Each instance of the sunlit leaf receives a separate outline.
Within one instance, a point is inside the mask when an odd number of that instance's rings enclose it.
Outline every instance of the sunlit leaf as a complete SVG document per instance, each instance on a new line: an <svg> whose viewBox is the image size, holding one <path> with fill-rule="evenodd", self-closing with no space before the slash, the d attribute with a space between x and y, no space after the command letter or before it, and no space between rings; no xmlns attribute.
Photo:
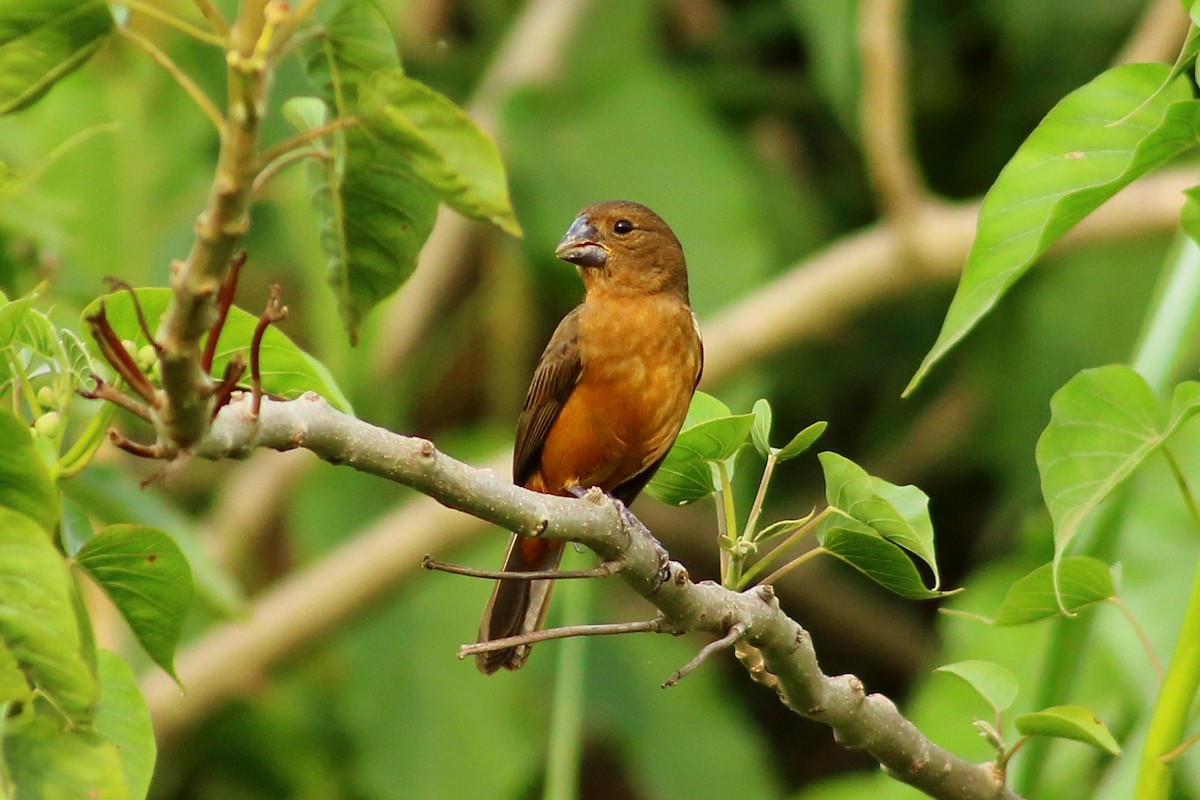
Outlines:
<svg viewBox="0 0 1200 800"><path fill-rule="evenodd" d="M261 341L260 356L263 389L269 394L288 399L296 398L307 391L317 392L343 413L353 414L352 408L326 367L291 341L285 334L273 326L266 329ZM233 355L239 352L248 363L248 352L258 318L243 309L231 307L214 356L213 371L218 376ZM85 316L95 313L101 301L105 304L108 320L120 338L132 341L139 347L147 343L139 328L132 301L126 291L106 295L92 302L83 310ZM137 296L151 330L155 329L170 300L170 289L158 287L137 289ZM94 342L89 339L88 344L96 358L100 358Z"/></svg>
<svg viewBox="0 0 1200 800"><path fill-rule="evenodd" d="M1012 706L1018 691L1018 681L1010 670L993 662L982 660L966 660L937 667L934 672L941 672L957 676L969 684L998 715Z"/></svg>
<svg viewBox="0 0 1200 800"><path fill-rule="evenodd" d="M39 99L52 85L84 63L100 46L113 28L113 20L106 4L100 0L0 0L0 114L9 113L24 107Z"/></svg>
<svg viewBox="0 0 1200 800"><path fill-rule="evenodd" d="M1115 595L1111 572L1104 562L1088 557L1073 556L1062 559L1058 566L1058 594L1056 598L1053 563L1042 565L1014 583L1007 591L994 620L997 625L1023 624L1062 614L1064 607L1068 613L1074 613L1111 598Z"/></svg>
<svg viewBox="0 0 1200 800"><path fill-rule="evenodd" d="M1172 68L1161 64L1127 64L1110 69L1059 102L1020 147L984 198L974 243L966 261L958 288L937 340L905 391L912 391L931 367L974 327L1050 245L1112 195L1148 171L1197 146L1200 136L1200 102L1192 99L1188 80L1178 79L1160 90Z"/></svg>
<svg viewBox="0 0 1200 800"><path fill-rule="evenodd" d="M156 756L156 743L147 706L139 690L135 676L127 663L114 653L102 650L97 653L100 690L94 721L95 731L116 747L130 798L144 798L149 788Z"/></svg>
<svg viewBox="0 0 1200 800"><path fill-rule="evenodd" d="M702 392L696 392L692 400L680 434L646 491L660 501L673 505L684 505L714 492L715 486L711 462L729 459L746 443L756 418L755 414L733 415L723 402Z"/></svg>
<svg viewBox="0 0 1200 800"><path fill-rule="evenodd" d="M54 710L39 701L5 725L4 756L17 791L16 797L24 800L132 800L125 778L116 746L98 733L85 728L66 729Z"/></svg>
<svg viewBox="0 0 1200 800"><path fill-rule="evenodd" d="M340 315L353 343L364 314L402 285L412 275L420 250L432 229L438 202L437 196L411 173L403 155L377 141L360 127L330 135L328 158L309 161L308 182L319 223L319 240L328 262L327 279L336 296ZM399 59L387 20L371 0L340 0L324 25L324 34L307 47L306 72L335 117L346 118L356 115L361 84L376 71L399 67ZM320 123L310 107L306 115L293 115L292 121L306 131Z"/></svg>
<svg viewBox="0 0 1200 800"><path fill-rule="evenodd" d="M163 532L146 526L112 525L103 529L85 544L75 557L78 564L85 569L109 596L153 661L174 678L173 656L193 594L193 581L187 561L174 541Z"/></svg>
<svg viewBox="0 0 1200 800"><path fill-rule="evenodd" d="M1163 424L1154 396L1143 378L1131 369L1117 364L1079 372L1051 398L1051 420L1038 441L1036 455L1044 497L1053 521L1056 557L1059 561L1086 516L1145 461L1180 424L1200 410L1200 384L1191 381L1177 386L1170 415Z"/></svg>
<svg viewBox="0 0 1200 800"><path fill-rule="evenodd" d="M65 562L45 532L30 518L5 508L0 508L0 639L7 647L31 683L71 720L82 723L90 720L98 689L96 680L85 654L73 597L74 585Z"/></svg>
<svg viewBox="0 0 1200 800"><path fill-rule="evenodd" d="M1038 735L1069 739L1089 744L1116 756L1121 756L1121 748L1107 728L1090 710L1076 706L1056 706L1040 711L1022 715L1015 720L1015 725L1019 733L1029 736Z"/></svg>
<svg viewBox="0 0 1200 800"><path fill-rule="evenodd" d="M399 68L374 73L360 88L358 114L370 132L394 148L411 171L437 193L438 197L463 214L495 225L510 235L521 237L521 230L512 209L504 167L494 141L473 122L459 106L422 83L406 76Z"/></svg>
<svg viewBox="0 0 1200 800"><path fill-rule="evenodd" d="M928 497L915 486L897 486L879 478L871 476L860 467L844 457L832 452L821 452L818 457L824 470L827 500L830 506L842 511L868 526L885 539L904 548L918 557L928 565L933 573L935 589L940 581L934 550L933 530L928 511Z"/></svg>
<svg viewBox="0 0 1200 800"><path fill-rule="evenodd" d="M910 599L928 599L941 596L945 593L926 588L912 560L903 549L879 536L871 527L839 510L832 510L819 522L817 536L822 548L894 593Z"/></svg>
<svg viewBox="0 0 1200 800"><path fill-rule="evenodd" d="M0 410L0 506L17 511L38 523L48 533L53 531L59 518L59 503L57 490L43 460L34 447L29 426L7 412Z"/></svg>

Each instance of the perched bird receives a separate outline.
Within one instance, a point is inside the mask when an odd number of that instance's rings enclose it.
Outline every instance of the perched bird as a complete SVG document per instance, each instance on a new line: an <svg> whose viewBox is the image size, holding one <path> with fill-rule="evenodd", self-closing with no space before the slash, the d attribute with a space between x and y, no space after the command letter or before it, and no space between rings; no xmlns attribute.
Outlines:
<svg viewBox="0 0 1200 800"><path fill-rule="evenodd" d="M689 303L687 271L682 247L669 227L650 208L628 201L611 201L588 206L577 216L556 248L556 257L576 265L585 288L585 299L562 320L552 336L535 371L518 424L513 465L514 482L534 491L567 496L595 486L628 506L651 479L678 435L702 370L703 355L698 326ZM480 643L538 630L543 624L553 580L501 579L496 583L480 624ZM562 541L513 536L505 558L504 571L556 570L564 550ZM524 664L530 648L524 645L476 655L478 669L488 675L503 667L514 671Z"/></svg>

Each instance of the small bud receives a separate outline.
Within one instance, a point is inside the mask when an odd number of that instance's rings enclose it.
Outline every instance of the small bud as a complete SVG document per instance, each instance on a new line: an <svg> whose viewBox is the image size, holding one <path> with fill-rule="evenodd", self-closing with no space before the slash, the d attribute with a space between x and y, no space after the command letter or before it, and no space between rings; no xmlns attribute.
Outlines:
<svg viewBox="0 0 1200 800"><path fill-rule="evenodd" d="M52 388L48 386L43 386L38 389L36 396L36 400L39 406L43 408L53 408L57 406L57 398L56 394Z"/></svg>
<svg viewBox="0 0 1200 800"><path fill-rule="evenodd" d="M34 423L34 429L38 435L45 437L52 438L56 437L61 431L61 418L58 412L54 411L50 411L39 417Z"/></svg>
<svg viewBox="0 0 1200 800"><path fill-rule="evenodd" d="M149 372L157 362L157 353L153 345L147 344L138 350L135 358L138 366L144 372Z"/></svg>

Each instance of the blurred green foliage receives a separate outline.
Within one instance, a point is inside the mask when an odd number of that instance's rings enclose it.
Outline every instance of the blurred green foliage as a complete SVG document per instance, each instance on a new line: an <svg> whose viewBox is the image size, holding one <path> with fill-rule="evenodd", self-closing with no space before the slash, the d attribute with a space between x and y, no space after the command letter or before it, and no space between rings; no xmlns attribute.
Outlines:
<svg viewBox="0 0 1200 800"><path fill-rule="evenodd" d="M688 255L694 304L703 322L796 262L877 217L859 149L854 4L812 0L603 1L590 3L554 78L503 98L498 134L524 239L517 243L492 230L479 237L435 322L396 373L380 374L371 355L386 345L385 317L406 312L385 302L364 320L358 348L349 348L325 274L316 216L302 169L282 173L255 207L239 306L259 310L271 282L281 283L292 316L279 327L327 366L361 418L431 438L454 456L481 463L506 445L531 367L550 329L581 295L576 277L552 257L553 245L582 204L619 195L647 203L672 224ZM904 296L843 322L835 336L795 343L712 389L728 400L767 396L781 432L829 419L823 444L894 482L918 484L929 495L944 586L966 590L940 604L992 616L1013 582L1052 556L1051 522L1039 496L1034 451L1054 391L1082 368L1129 358L1168 243L1155 239L1112 243L1047 256L910 401L898 395L933 341L950 297L949 286ZM541 644L524 672L485 679L453 654L473 637L487 585L415 570L362 619L343 626L160 752L151 798L248 798L536 797L540 795L555 644ZM0 197L0 290L14 298L49 280L38 308L68 329L112 274L136 285L166 285L170 261L185 254L212 175L215 132L172 80L136 50L111 41L37 105L0 119L0 175L32 169L80 131L114 122L55 157L27 189ZM695 653L699 641L648 637L605 640L588 647L583 798L908 798L916 794L833 742L827 729L792 716L729 659L714 659L668 692L657 685ZM906 26L916 147L929 186L953 198L978 196L1053 103L1107 67L1146 4L1133 0L987 3L911 2ZM826 672L851 671L890 696L937 742L974 761L992 756L970 723L992 712L964 683L929 674L937 664L985 658L1011 669L1022 685L1010 718L1034 709L1031 693L1046 656L1047 624L1000 629L886 596L850 570L831 564L800 570L778 586L783 606L811 631ZM148 467L105 451L99 464L65 486L104 523L154 524L172 536L191 561L198 597L186 630L196 637L280 577L319 560L411 494L323 463L306 472L233 566L205 554L233 469L194 464L138 490ZM1118 590L1163 656L1172 645L1195 559L1194 533L1163 466L1152 463L1128 499ZM380 0L408 73L461 104L471 96L525 4L498 0ZM1117 610L1100 604L1084 670L1066 701L1088 705L1135 754L1156 680ZM1064 742L1052 750L1042 797L1128 798L1137 763ZM718 573L710 512L666 511L644 499L637 509L697 579ZM130 25L163 47L215 99L225 94L221 54L133 11ZM820 471L813 459L779 466L764 519L802 517L820 498ZM279 73L263 137L274 142L291 134L278 109L285 98L312 93L295 58ZM593 606L596 620L647 615L619 586L605 584ZM474 564L498 563L503 537L492 532L440 556ZM1186 428L1177 452L1185 469L1200 470L1200 433ZM1200 757L1182 758L1180 797L1198 796ZM141 666L131 634L119 628L101 633ZM190 2L165 0L158 5L194 20Z"/></svg>

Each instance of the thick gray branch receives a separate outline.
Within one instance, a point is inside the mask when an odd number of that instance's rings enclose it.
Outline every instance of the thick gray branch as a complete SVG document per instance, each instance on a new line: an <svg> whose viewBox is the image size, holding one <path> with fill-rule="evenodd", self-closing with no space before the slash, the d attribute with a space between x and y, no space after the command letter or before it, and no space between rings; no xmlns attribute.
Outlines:
<svg viewBox="0 0 1200 800"><path fill-rule="evenodd" d="M705 632L719 639L737 625L746 630L743 640L761 655L761 669L752 670L757 680L775 688L784 702L798 714L829 724L841 742L866 750L897 778L939 798L1017 798L994 773L992 765L968 763L932 743L899 713L891 701L879 695L866 695L859 680L851 676L828 677L821 672L807 633L784 613L768 586L737 593L711 583L693 584L682 565L670 561L667 580L661 580L660 546L646 533L625 528L615 506L597 494L598 502L542 495L516 486L492 471L473 468L438 451L429 441L396 434L341 414L313 394L287 403L265 399L257 423L249 415L249 398L237 398L223 409L195 453L210 458L241 457L261 447L284 451L302 446L329 462L341 464L415 488L447 506L514 531L581 542L606 560L623 560L620 578L659 609L668 629Z"/></svg>

